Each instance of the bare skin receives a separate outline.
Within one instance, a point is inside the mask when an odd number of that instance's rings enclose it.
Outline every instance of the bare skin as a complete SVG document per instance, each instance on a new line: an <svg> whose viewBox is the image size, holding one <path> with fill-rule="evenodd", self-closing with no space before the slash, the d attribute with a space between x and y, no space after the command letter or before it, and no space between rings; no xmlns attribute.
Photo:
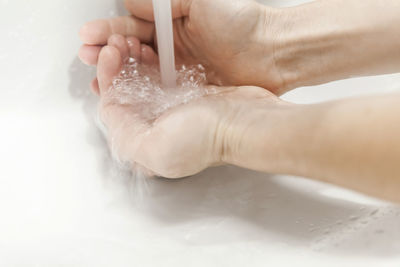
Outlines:
<svg viewBox="0 0 400 267"><path fill-rule="evenodd" d="M154 174L170 178L177 178L195 174L210 166L224 164L224 149L226 145L224 136L229 130L233 120L240 120L254 107L269 108L272 112L288 105L271 93L262 88L256 87L215 87L218 93L191 102L185 105L178 106L169 110L158 118L154 124L150 124L140 119L140 107L115 103L109 93L113 78L122 70L122 64L128 56L138 58L138 54L134 54L125 38L114 34L110 39L107 46L103 47L99 56L97 74L101 98L100 113L102 120L108 129L109 139L113 148L121 161L134 163ZM143 64L153 64L157 62L157 56L152 50L147 58L143 51L140 56ZM275 123L279 116L275 116L271 111L269 122ZM147 59L143 62L143 58Z"/></svg>
<svg viewBox="0 0 400 267"><path fill-rule="evenodd" d="M173 6L175 51L178 62L203 64L208 70L208 80L212 83L218 85L255 85L267 88L271 91L275 91L282 87L282 82L279 74L274 66L272 55L272 40L264 36L267 19L265 15L265 7L251 0L229 1L229 6L225 0L194 0L190 1L175 1ZM88 64L95 65L101 46L107 43L109 36L114 33L126 36L135 36L142 42L154 47L155 35L151 1L126 1L126 5L132 16L90 22L83 26L80 33L81 38L84 44L80 52L81 59ZM274 9L270 9L271 14L278 11ZM264 55L264 60L260 61L260 55ZM265 80L265 75L270 78ZM259 73L265 73L261 77Z"/></svg>
<svg viewBox="0 0 400 267"><path fill-rule="evenodd" d="M400 67L400 36L399 32L400 18L400 3L396 0L377 1L373 0L340 0L318 1L292 8L278 9L261 5L252 0L173 0L173 15L175 19L175 44L178 60L201 63L208 67L210 82L219 85L251 85L263 87L278 95L297 87L313 85L356 76L372 75L397 72ZM84 44L80 52L81 60L95 66L100 49L113 33L129 36L135 36L142 42L154 47L155 37L151 0L125 0L126 6L133 16L94 21L88 23L82 27L80 35Z"/></svg>
<svg viewBox="0 0 400 267"><path fill-rule="evenodd" d="M193 174L213 165L232 164L260 171L304 176L349 188L380 198L400 202L400 119L400 94L342 100L312 105L297 105L284 102L264 89L280 94L300 85L310 85L355 76L397 72L400 68L400 32L396 25L400 25L400 4L395 0L386 0L384 5L379 1L340 0L320 1L297 7L279 10L264 7L245 1L174 0L174 16L183 26L175 26L175 34L190 36L188 29L198 31L189 38L177 38L176 44L179 60L187 62L197 61L207 65L212 83L229 87L218 87L219 95L198 100L170 110L159 118L148 136L141 136L138 130L148 126L136 120L132 109L111 104L106 98L110 82L120 69L122 60L127 55L136 57L144 64L157 64L158 58L153 48L154 36L150 0L129 0L126 5L135 17L96 21L88 24L81 29L81 37L85 43L80 52L81 59L88 64L98 65L98 81L93 82L93 88L100 94L102 103L102 116L123 161L134 161L158 175L175 178ZM243 15L243 22L237 24L229 20L237 15L233 10ZM259 8L265 15L252 21L253 16L246 17L246 13L259 14ZM221 24L231 25L228 37L222 31ZM202 43L199 47L181 40L195 40ZM203 21L195 20L196 14L203 16ZM251 27L240 25L248 19ZM239 7L243 4L250 6L246 11ZM239 68L247 73L236 75ZM256 86L236 87L243 84L251 84ZM226 8L214 9L219 3ZM206 23L207 27L202 28L200 23ZM253 42L246 45L244 39ZM220 55L219 61L213 59Z"/></svg>

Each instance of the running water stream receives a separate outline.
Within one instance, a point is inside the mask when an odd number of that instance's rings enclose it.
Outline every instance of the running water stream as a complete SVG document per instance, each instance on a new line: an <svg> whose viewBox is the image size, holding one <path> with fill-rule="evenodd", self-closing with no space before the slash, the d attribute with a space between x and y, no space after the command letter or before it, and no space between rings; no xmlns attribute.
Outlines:
<svg viewBox="0 0 400 267"><path fill-rule="evenodd" d="M173 29L173 25L171 4L171 0L153 0L154 17L155 19L156 29L160 67L162 86L166 88L172 88L176 87L176 82L175 59L174 52Z"/></svg>

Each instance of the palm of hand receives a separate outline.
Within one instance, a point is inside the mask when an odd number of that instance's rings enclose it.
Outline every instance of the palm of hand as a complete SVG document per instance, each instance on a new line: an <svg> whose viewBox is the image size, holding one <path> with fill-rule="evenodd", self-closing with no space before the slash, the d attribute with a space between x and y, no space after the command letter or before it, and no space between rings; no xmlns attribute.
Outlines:
<svg viewBox="0 0 400 267"><path fill-rule="evenodd" d="M111 146L122 160L140 165L158 175L174 178L192 175L210 166L223 163L224 153L226 147L225 135L235 123L242 121L244 116L257 103L262 105L275 103L279 100L270 93L258 87L228 88L217 88L222 93L210 96L171 109L151 124L140 117L140 107L136 106L112 103L104 92L110 88L111 81L121 70L123 61L127 56L134 57L145 63L152 64L157 62L157 56L151 47L140 43L144 40L155 40L149 34L154 33L154 25L149 22L139 22L134 16L113 20L97 21L87 25L81 33L82 39L87 39L87 44L83 46L80 52L81 59L86 62L98 66L97 79L93 86L102 99L101 112L103 121L108 129ZM247 51L251 48L248 40L258 26L258 10L243 5L253 1L234 1L230 8L221 14L217 10L225 5L223 0L192 0L187 15L175 20L176 47L178 58L187 63L200 61L215 73L210 82L221 84L241 84L246 79L241 76L240 68L247 68ZM250 25L247 20L253 16L257 17ZM123 35L111 36L114 31ZM123 38L132 35L140 38ZM132 13L142 11L135 9ZM236 42L239 37L242 42ZM228 30L224 25L229 25ZM210 13L210 9L216 10Z"/></svg>
<svg viewBox="0 0 400 267"><path fill-rule="evenodd" d="M225 88L219 87L216 93L173 108L169 110L154 121L150 122L145 120L141 115L142 107L118 104L107 101L107 96L103 96L103 103L101 107L102 117L109 130L109 139L114 152L122 161L136 164L157 175L169 178L179 178L195 174L211 166L223 164L224 160L226 147L225 136L235 122L241 121L245 114L256 104L260 102L268 103L277 101L274 97L266 91L259 87Z"/></svg>

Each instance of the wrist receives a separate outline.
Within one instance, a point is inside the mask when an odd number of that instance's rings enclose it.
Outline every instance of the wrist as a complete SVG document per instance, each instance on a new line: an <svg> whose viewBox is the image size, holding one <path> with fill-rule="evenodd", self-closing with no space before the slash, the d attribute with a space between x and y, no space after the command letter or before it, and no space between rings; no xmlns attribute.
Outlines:
<svg viewBox="0 0 400 267"><path fill-rule="evenodd" d="M291 8L282 9L276 27L280 27L280 33L276 36L274 44L274 63L284 82L286 91L299 87L315 85L331 81L350 77L353 69L354 69L355 53L351 52L358 40L359 36L356 27L352 28L351 24L351 20L340 25L336 21L341 19L336 15L339 11L336 2L331 3L323 1L319 1Z"/></svg>
<svg viewBox="0 0 400 267"><path fill-rule="evenodd" d="M307 138L309 130L306 127L305 118L302 118L303 108L305 106L284 102L276 98L270 98L268 99L262 99L253 104L251 109L247 109L235 115L234 119L230 120L229 124L224 133L224 150L222 161L225 163L259 171L274 173L289 173L294 166L291 162L295 161L297 157L297 151L301 151L301 147L304 142L299 138Z"/></svg>
<svg viewBox="0 0 400 267"><path fill-rule="evenodd" d="M247 77L247 81L243 85L250 84L254 86L258 86L266 89L276 95L280 95L284 92L287 85L275 63L274 52L276 39L277 39L282 29L282 25L280 25L280 17L283 10L256 3L254 5L257 9L257 23L247 42L250 44L245 55L248 66L244 66Z"/></svg>
<svg viewBox="0 0 400 267"><path fill-rule="evenodd" d="M310 65L313 61L306 62L302 57L302 49L303 45L310 41L308 39L307 27L299 24L304 24L303 17L299 8L285 8L277 9L262 5L259 5L262 13L256 37L252 42L258 45L252 50L256 52L257 63L260 83L258 85L267 89L277 95L281 95L290 90L307 83L307 80L313 76L309 73L316 67ZM309 64L305 67L303 64Z"/></svg>
<svg viewBox="0 0 400 267"><path fill-rule="evenodd" d="M273 65L281 80L281 84L279 90L281 94L298 87L316 84L318 79L323 75L322 71L326 71L323 65L325 63L321 59L321 53L327 52L322 47L327 46L320 41L325 40L330 43L330 34L318 28L320 20L317 9L310 4L309 5L299 6L291 8L283 8L278 11L276 15L271 16L271 20L269 28L264 35L270 35L271 40L264 41L272 43L272 49Z"/></svg>

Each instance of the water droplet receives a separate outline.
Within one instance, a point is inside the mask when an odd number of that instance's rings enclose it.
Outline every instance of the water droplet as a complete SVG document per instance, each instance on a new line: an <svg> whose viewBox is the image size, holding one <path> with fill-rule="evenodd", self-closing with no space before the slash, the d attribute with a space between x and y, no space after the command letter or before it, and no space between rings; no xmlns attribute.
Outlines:
<svg viewBox="0 0 400 267"><path fill-rule="evenodd" d="M131 64L135 63L137 61L132 57L131 56L128 60L128 63Z"/></svg>
<svg viewBox="0 0 400 267"><path fill-rule="evenodd" d="M379 209L376 209L374 210L369 214L372 216L378 213Z"/></svg>
<svg viewBox="0 0 400 267"><path fill-rule="evenodd" d="M359 217L357 216L353 216L355 215L349 217L350 222L351 221L355 221L359 219Z"/></svg>

